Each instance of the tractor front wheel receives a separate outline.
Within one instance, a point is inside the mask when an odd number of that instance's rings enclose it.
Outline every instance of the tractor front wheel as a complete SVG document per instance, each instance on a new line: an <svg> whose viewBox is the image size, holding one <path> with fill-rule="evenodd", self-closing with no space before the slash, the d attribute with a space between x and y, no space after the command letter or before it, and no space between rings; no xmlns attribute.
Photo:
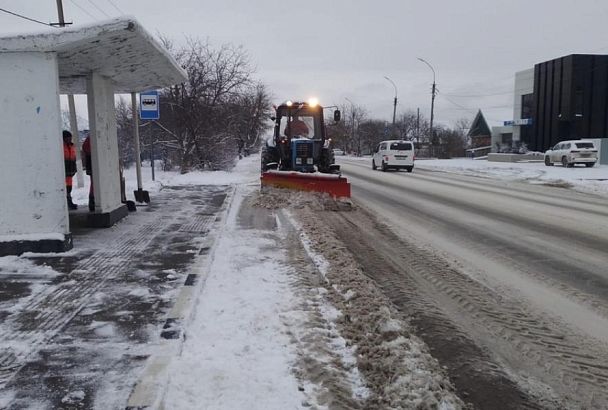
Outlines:
<svg viewBox="0 0 608 410"><path fill-rule="evenodd" d="M324 173L330 173L330 166L335 163L335 156L332 149L326 148L322 148L321 150L319 162L318 167L319 172Z"/></svg>
<svg viewBox="0 0 608 410"><path fill-rule="evenodd" d="M279 158L278 151L275 147L271 147L266 145L262 148L261 155L261 172L264 172L268 170L267 163L279 163Z"/></svg>

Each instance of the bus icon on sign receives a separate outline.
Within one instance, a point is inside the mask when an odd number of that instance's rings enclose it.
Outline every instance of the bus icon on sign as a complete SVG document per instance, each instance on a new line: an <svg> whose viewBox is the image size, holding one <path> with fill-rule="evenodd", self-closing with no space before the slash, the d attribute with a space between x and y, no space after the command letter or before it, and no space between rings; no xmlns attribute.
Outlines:
<svg viewBox="0 0 608 410"><path fill-rule="evenodd" d="M160 115L159 110L159 97L158 92L154 91L149 92L140 93L140 118L143 120L158 120Z"/></svg>
<svg viewBox="0 0 608 410"><path fill-rule="evenodd" d="M156 99L151 99L147 98L142 100L142 108L147 109L155 108L157 103Z"/></svg>

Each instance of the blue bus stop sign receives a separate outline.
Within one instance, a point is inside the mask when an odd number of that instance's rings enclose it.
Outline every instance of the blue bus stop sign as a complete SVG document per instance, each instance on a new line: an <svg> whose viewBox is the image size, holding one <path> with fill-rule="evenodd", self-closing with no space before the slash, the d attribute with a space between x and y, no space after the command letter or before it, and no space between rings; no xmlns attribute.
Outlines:
<svg viewBox="0 0 608 410"><path fill-rule="evenodd" d="M157 91L149 91L140 93L140 118L143 120L158 120L160 117L159 96Z"/></svg>

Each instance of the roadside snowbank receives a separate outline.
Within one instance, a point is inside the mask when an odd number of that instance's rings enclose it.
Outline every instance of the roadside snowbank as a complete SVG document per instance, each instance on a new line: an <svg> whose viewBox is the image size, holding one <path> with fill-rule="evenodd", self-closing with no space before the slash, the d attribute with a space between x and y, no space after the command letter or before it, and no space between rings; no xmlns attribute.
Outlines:
<svg viewBox="0 0 608 410"><path fill-rule="evenodd" d="M583 192L598 194L608 196L608 165L597 165L592 168L581 167L567 168L556 166L549 167L541 163L504 163L460 158L445 160L416 160L416 168L461 174L466 175L513 181L521 181L533 184L546 184L570 188Z"/></svg>
<svg viewBox="0 0 608 410"><path fill-rule="evenodd" d="M151 193L159 192L165 186L204 185L235 185L241 183L255 183L259 178L259 155L251 155L238 161L235 166L231 171L194 171L184 174L177 171L163 171L160 167L160 163L155 163L155 181L152 180L152 169L149 162L142 163L142 185L143 189ZM88 195L90 183L90 177L84 174L84 187L80 188L76 188L76 178L74 178L74 188L72 192L72 196L74 203L85 207L88 202ZM133 191L137 189L137 179L135 165L124 170L127 200L133 199Z"/></svg>
<svg viewBox="0 0 608 410"><path fill-rule="evenodd" d="M421 408L458 409L465 407L464 403L455 395L453 386L437 362L430 354L426 345L414 333L411 327L399 312L395 311L390 302L364 273L351 254L319 216L319 212L341 210L347 212L355 208L350 204L333 201L324 195L271 189L253 202L258 206L268 208L285 207L287 215L296 229L307 261L315 265L315 271L309 280L313 281L317 278L317 288L326 304L332 307L323 314L332 319L328 331L337 333L332 338L335 353L339 354L338 360L342 362L343 380L347 380L354 397L362 401L362 408ZM302 258L294 249L292 259L293 266L303 265ZM315 358L307 373L315 374L315 367L323 364L323 360ZM317 303L318 298L313 292L308 299L311 304ZM305 275L305 270L299 269L300 275ZM357 408L351 405L346 408Z"/></svg>

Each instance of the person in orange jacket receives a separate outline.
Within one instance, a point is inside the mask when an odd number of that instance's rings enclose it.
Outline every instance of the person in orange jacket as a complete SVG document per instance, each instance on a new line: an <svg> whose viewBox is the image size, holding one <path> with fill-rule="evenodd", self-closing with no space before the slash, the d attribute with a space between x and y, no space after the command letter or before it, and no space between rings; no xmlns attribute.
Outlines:
<svg viewBox="0 0 608 410"><path fill-rule="evenodd" d="M82 147L82 155L83 167L87 173L90 177L89 202L88 203L89 211L94 212L95 210L94 188L93 186L92 163L91 150L90 135L88 135L84 141Z"/></svg>
<svg viewBox="0 0 608 410"><path fill-rule="evenodd" d="M68 208L71 210L77 209L77 205L73 203L71 195L73 178L77 171L76 162L76 150L72 141L72 135L69 131L65 130L62 133L63 142L64 160L65 173L66 177L65 182Z"/></svg>

